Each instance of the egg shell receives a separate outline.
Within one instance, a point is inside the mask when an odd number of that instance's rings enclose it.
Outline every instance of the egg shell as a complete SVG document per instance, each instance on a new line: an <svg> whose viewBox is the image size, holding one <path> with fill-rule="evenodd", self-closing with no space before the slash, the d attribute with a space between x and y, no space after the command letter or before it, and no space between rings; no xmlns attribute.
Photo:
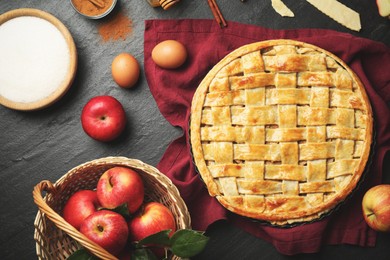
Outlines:
<svg viewBox="0 0 390 260"><path fill-rule="evenodd" d="M155 63L160 67L166 69L175 69L183 65L187 58L187 50L183 44L175 40L166 40L161 42L154 47L152 51L152 58Z"/></svg>
<svg viewBox="0 0 390 260"><path fill-rule="evenodd" d="M112 72L112 76L114 80L120 87L125 88L130 88L134 86L138 80L140 75L140 69L139 65L137 61L131 54L127 53L121 53L114 58L111 68Z"/></svg>

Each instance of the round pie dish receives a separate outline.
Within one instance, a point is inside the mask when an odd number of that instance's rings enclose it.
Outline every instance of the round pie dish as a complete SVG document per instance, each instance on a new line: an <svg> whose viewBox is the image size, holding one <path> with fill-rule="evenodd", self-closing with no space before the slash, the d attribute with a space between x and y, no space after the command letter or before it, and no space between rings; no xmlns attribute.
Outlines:
<svg viewBox="0 0 390 260"><path fill-rule="evenodd" d="M190 137L192 152L196 167L206 185L210 195L214 197L227 209L237 214L279 226L286 226L296 223L307 223L322 218L348 198L356 188L363 177L369 159L373 138L373 118L370 103L363 85L355 73L339 58L333 54L314 45L292 40L282 39L254 43L240 47L229 54L213 67L200 84L194 95L191 108Z"/></svg>
<svg viewBox="0 0 390 260"><path fill-rule="evenodd" d="M6 95L0 93L0 104L6 107L17 110L28 111L43 109L51 105L64 96L71 86L75 77L77 66L77 50L73 39L69 31L62 22L52 15L46 12L36 9L22 8L9 11L1 15L0 16L0 27L15 18L40 18L50 23L49 26L53 25L58 32L55 33L62 36L61 41L65 41L69 56L68 54L65 59L69 59L66 71L61 73L64 75L60 80L58 86L49 86L55 88L51 92L31 101L23 101L16 99L10 98ZM23 89L18 91L23 94L33 93L36 89ZM19 32L15 30L14 34L17 35ZM44 77L50 75L42 75L42 79ZM15 71L16 75L21 72ZM24 64L19 64L22 68ZM48 64L49 67L52 64Z"/></svg>

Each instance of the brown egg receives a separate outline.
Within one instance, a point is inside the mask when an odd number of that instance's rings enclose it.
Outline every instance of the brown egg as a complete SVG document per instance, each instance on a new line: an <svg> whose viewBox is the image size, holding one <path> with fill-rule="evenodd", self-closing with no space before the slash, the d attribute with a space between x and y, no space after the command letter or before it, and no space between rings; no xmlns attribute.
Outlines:
<svg viewBox="0 0 390 260"><path fill-rule="evenodd" d="M173 40L168 40L161 42L154 47L152 51L152 59L159 67L167 69L175 69L179 67L186 61L187 57L187 52L185 46L181 43L177 41Z"/></svg>
<svg viewBox="0 0 390 260"><path fill-rule="evenodd" d="M140 68L138 63L136 59L131 55L127 53L122 53L117 56L113 60L111 68L112 72L112 76L114 80L120 87L125 88L130 88L135 85L139 78L140 72Z"/></svg>

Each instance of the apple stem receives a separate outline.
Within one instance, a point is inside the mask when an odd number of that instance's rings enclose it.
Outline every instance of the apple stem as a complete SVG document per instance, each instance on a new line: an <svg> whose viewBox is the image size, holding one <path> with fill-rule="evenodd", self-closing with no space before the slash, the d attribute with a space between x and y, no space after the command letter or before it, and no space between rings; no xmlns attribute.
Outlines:
<svg viewBox="0 0 390 260"><path fill-rule="evenodd" d="M103 232L104 230L104 228L100 225L97 226L97 227L99 231L99 232Z"/></svg>
<svg viewBox="0 0 390 260"><path fill-rule="evenodd" d="M365 216L369 217L371 216L374 215L374 213L370 213Z"/></svg>
<svg viewBox="0 0 390 260"><path fill-rule="evenodd" d="M110 187L113 187L114 186L112 182L112 177L109 178L109 183Z"/></svg>

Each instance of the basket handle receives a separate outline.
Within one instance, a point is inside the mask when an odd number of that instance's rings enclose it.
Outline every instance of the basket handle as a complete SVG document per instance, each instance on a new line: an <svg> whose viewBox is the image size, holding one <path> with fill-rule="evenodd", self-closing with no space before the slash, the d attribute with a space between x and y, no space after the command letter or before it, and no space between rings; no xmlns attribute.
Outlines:
<svg viewBox="0 0 390 260"><path fill-rule="evenodd" d="M54 192L55 188L53 184L51 184L53 183L47 180L44 180L40 182L34 189L35 191L35 188L36 188L40 190L40 194L42 191L46 191L50 193Z"/></svg>
<svg viewBox="0 0 390 260"><path fill-rule="evenodd" d="M41 212L49 219L60 229L64 231L71 237L77 241L83 246L94 254L98 257L105 260L119 260L100 246L90 240L71 225L66 221L46 203L45 199L42 196L42 192L45 191L49 193L55 193L56 191L55 185L53 185L49 180L43 180L34 187L33 192L33 198L35 203L38 207Z"/></svg>

